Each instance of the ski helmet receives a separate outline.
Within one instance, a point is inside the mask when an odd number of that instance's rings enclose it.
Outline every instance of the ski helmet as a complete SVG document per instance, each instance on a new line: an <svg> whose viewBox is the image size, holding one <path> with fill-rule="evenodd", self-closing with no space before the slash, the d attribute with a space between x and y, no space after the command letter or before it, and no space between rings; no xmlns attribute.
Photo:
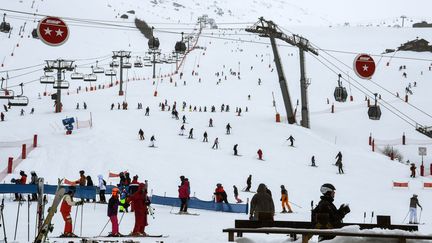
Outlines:
<svg viewBox="0 0 432 243"><path fill-rule="evenodd" d="M335 191L336 189L333 185L329 183L326 183L322 185L320 189L320 190L322 194L326 194L326 193Z"/></svg>
<svg viewBox="0 0 432 243"><path fill-rule="evenodd" d="M118 195L119 191L120 190L116 187L115 186L112 190L112 195L114 196Z"/></svg>

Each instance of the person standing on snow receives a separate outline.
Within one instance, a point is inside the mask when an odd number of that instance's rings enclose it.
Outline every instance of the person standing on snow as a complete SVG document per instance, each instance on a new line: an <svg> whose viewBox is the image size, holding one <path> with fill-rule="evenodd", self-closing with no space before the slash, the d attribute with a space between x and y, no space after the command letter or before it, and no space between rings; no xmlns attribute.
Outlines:
<svg viewBox="0 0 432 243"><path fill-rule="evenodd" d="M413 195L410 199L410 206L409 211L410 215L409 220L409 224L416 224L420 223L417 221L417 204L421 209L422 211L422 206L419 204L418 195L414 194Z"/></svg>
<svg viewBox="0 0 432 243"><path fill-rule="evenodd" d="M83 201L74 202L73 200L73 196L75 191L75 187L70 187L68 192L67 193L64 197L61 206L60 211L65 222L64 232L63 232L62 236L69 237L77 237L72 231L72 219L70 215L72 205L73 206L78 206L83 204Z"/></svg>
<svg viewBox="0 0 432 243"><path fill-rule="evenodd" d="M413 178L417 177L416 176L416 167L414 163L411 163L411 165L410 169L411 173L410 177Z"/></svg>
<svg viewBox="0 0 432 243"><path fill-rule="evenodd" d="M186 122L186 117L187 116L183 115L182 120L183 120L183 124L187 123Z"/></svg>
<svg viewBox="0 0 432 243"><path fill-rule="evenodd" d="M187 213L189 196L190 194L189 181L184 176L180 176L181 184L179 187L178 191L179 193L179 199L181 200L181 204L179 213L181 214L183 213Z"/></svg>
<svg viewBox="0 0 432 243"><path fill-rule="evenodd" d="M193 128L191 128L189 132L189 136L188 139L193 139Z"/></svg>
<svg viewBox="0 0 432 243"><path fill-rule="evenodd" d="M214 193L216 202L218 203L222 203L223 202L228 203L227 196L227 195L222 185L223 184L218 183L216 186L215 192Z"/></svg>
<svg viewBox="0 0 432 243"><path fill-rule="evenodd" d="M257 192L253 197L251 201L250 214L249 220L258 220L261 218L270 218L272 221L275 211L275 209L273 200L271 196L267 191L267 188L265 184L261 183L258 187Z"/></svg>
<svg viewBox="0 0 432 243"><path fill-rule="evenodd" d="M260 160L263 160L262 155L263 157L263 153L261 149L260 148L257 152L259 161Z"/></svg>
<svg viewBox="0 0 432 243"><path fill-rule="evenodd" d="M145 110L145 116L149 116L150 107L149 109L148 105Z"/></svg>
<svg viewBox="0 0 432 243"><path fill-rule="evenodd" d="M241 203L243 202L239 197L239 195L237 187L234 185L233 186L234 196L237 202L237 203Z"/></svg>
<svg viewBox="0 0 432 243"><path fill-rule="evenodd" d="M156 141L155 137L154 136L153 134L150 139L150 147L155 147L154 141Z"/></svg>
<svg viewBox="0 0 432 243"><path fill-rule="evenodd" d="M283 207L282 213L291 213L293 212L289 203L288 193L284 185L281 185L281 197L280 201L282 202L282 209ZM286 211L285 205L288 209L288 211Z"/></svg>
<svg viewBox="0 0 432 243"><path fill-rule="evenodd" d="M249 175L247 179L247 188L246 186L245 191L249 192L251 187L251 185L252 175Z"/></svg>
<svg viewBox="0 0 432 243"><path fill-rule="evenodd" d="M209 125L207 126L212 127L213 127L213 120L211 117L209 120Z"/></svg>
<svg viewBox="0 0 432 243"><path fill-rule="evenodd" d="M105 193L106 189L106 181L104 180L102 175L98 175L98 181L99 193L100 203L106 203Z"/></svg>
<svg viewBox="0 0 432 243"><path fill-rule="evenodd" d="M316 167L315 160L315 156L312 156L311 159L311 165L312 167Z"/></svg>
<svg viewBox="0 0 432 243"><path fill-rule="evenodd" d="M95 186L94 185L94 184L90 176L87 176L86 179L86 184L87 182L86 186L91 187ZM92 202L95 202L95 198L94 199L93 197ZM89 202L89 199L86 199L87 202Z"/></svg>
<svg viewBox="0 0 432 243"><path fill-rule="evenodd" d="M291 134L290 137L286 140L288 141L289 139L290 143L290 146L293 147L294 146L294 142L295 140Z"/></svg>
<svg viewBox="0 0 432 243"><path fill-rule="evenodd" d="M235 144L233 148L234 155L237 156L238 156L238 144Z"/></svg>
<svg viewBox="0 0 432 243"><path fill-rule="evenodd" d="M212 147L212 149L218 149L219 141L218 142L218 137L216 137L214 141L214 143Z"/></svg>
<svg viewBox="0 0 432 243"><path fill-rule="evenodd" d="M230 134L231 128L232 128L229 122L226 126L226 133L227 135Z"/></svg>
<svg viewBox="0 0 432 243"><path fill-rule="evenodd" d="M32 184L37 185L38 183L38 177L36 173L34 172L36 171L32 171L30 172L31 176L31 180L30 184ZM37 201L37 195L36 193L32 193L31 201Z"/></svg>
<svg viewBox="0 0 432 243"><path fill-rule="evenodd" d="M147 195L147 189L144 183L140 183L137 192L136 192L128 198L128 202L129 201L134 205L135 221L135 225L133 230L131 234L133 236L146 236L145 229L145 228L148 224L147 218L148 208L149 204L150 206L150 201Z"/></svg>
<svg viewBox="0 0 432 243"><path fill-rule="evenodd" d="M338 160L336 162L335 165L338 165L338 162L342 162L342 153L339 151L335 158L336 159Z"/></svg>
<svg viewBox="0 0 432 243"><path fill-rule="evenodd" d="M120 204L119 197L119 190L116 186L112 190L112 195L108 202L108 206L107 215L109 218L112 224L112 230L110 234L107 236L114 237L118 237L122 235L119 232L119 228L118 219L117 214L118 216L118 208Z"/></svg>
<svg viewBox="0 0 432 243"><path fill-rule="evenodd" d="M141 128L138 133L140 138L140 140L145 140L144 133L144 132Z"/></svg>
<svg viewBox="0 0 432 243"><path fill-rule="evenodd" d="M206 131L205 131L203 135L203 142L208 142L208 135Z"/></svg>

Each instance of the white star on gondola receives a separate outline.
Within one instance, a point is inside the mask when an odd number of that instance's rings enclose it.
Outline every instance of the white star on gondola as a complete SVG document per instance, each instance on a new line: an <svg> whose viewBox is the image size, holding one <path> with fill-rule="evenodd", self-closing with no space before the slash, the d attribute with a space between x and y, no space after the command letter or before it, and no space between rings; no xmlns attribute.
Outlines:
<svg viewBox="0 0 432 243"><path fill-rule="evenodd" d="M363 71L368 71L368 67L369 66L365 65L361 68L363 68Z"/></svg>
<svg viewBox="0 0 432 243"><path fill-rule="evenodd" d="M48 26L45 30L44 28L45 34L46 35L51 35L52 30L48 29L50 28Z"/></svg>
<svg viewBox="0 0 432 243"><path fill-rule="evenodd" d="M59 29L56 31L54 32L56 32L56 36L62 36L62 35L64 32Z"/></svg>

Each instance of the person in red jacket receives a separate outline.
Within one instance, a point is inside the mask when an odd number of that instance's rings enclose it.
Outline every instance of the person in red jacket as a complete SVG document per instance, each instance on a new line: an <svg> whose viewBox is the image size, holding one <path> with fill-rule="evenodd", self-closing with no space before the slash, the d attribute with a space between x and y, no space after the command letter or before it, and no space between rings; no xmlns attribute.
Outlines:
<svg viewBox="0 0 432 243"><path fill-rule="evenodd" d="M263 158L263 153L261 149L260 148L257 152L259 160L263 160L263 159L262 156Z"/></svg>
<svg viewBox="0 0 432 243"><path fill-rule="evenodd" d="M137 191L127 199L129 200L127 201L131 201L134 206L135 220L135 225L131 235L136 236L146 236L145 230L145 226L149 225L148 224L147 219L147 214L148 210L147 206L150 205L150 201L147 195L147 189L144 183L140 183Z"/></svg>
<svg viewBox="0 0 432 243"><path fill-rule="evenodd" d="M223 184L218 183L214 193L216 202L218 203L222 203L223 202L228 203L227 199L227 195L222 185Z"/></svg>
<svg viewBox="0 0 432 243"><path fill-rule="evenodd" d="M60 211L65 222L64 232L62 236L67 237L77 237L72 231L72 219L70 215L72 206L77 206L82 205L82 201L75 202L73 201L73 197L75 190L72 186L64 197L61 206Z"/></svg>
<svg viewBox="0 0 432 243"><path fill-rule="evenodd" d="M180 185L178 190L179 194L179 199L181 200L181 204L179 213L187 213L189 195L190 195L189 183L188 179L183 176L180 176L181 181L181 185Z"/></svg>

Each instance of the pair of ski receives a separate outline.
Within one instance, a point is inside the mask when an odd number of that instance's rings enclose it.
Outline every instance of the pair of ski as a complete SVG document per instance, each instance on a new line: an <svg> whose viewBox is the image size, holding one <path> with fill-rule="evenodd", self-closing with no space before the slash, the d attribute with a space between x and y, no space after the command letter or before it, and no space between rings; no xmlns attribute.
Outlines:
<svg viewBox="0 0 432 243"><path fill-rule="evenodd" d="M201 215L197 213L191 213L187 212L187 213L182 212L184 213L176 212L170 212L170 214L181 215L188 215L193 216L197 216Z"/></svg>
<svg viewBox="0 0 432 243"><path fill-rule="evenodd" d="M114 239L120 238L167 238L170 236L166 235L147 235L149 234L140 236L129 235L109 236L100 236L88 237L70 236L66 236L50 237L53 238L58 238L75 239L90 240L94 241L111 242L118 242L120 241ZM107 240L109 239L113 239L114 240Z"/></svg>

